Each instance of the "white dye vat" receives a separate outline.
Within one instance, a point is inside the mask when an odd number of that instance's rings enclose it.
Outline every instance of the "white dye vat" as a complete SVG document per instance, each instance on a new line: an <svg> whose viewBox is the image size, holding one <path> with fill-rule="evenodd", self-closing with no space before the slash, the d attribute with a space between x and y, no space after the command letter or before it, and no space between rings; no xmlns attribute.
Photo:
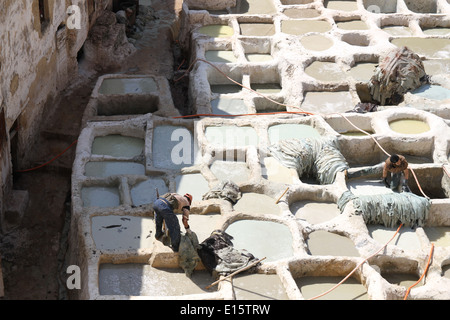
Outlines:
<svg viewBox="0 0 450 320"><path fill-rule="evenodd" d="M234 54L233 51L217 50L210 50L205 52L205 57L207 61L219 63L232 63L237 62L237 59Z"/></svg>
<svg viewBox="0 0 450 320"><path fill-rule="evenodd" d="M324 51L332 47L334 43L333 40L325 36L317 34L313 34L305 36L300 40L300 41L303 46L308 50L315 51Z"/></svg>
<svg viewBox="0 0 450 320"><path fill-rule="evenodd" d="M232 27L225 25L207 25L201 27L196 30L196 32L212 37L224 38L225 37L231 37L234 33L234 31Z"/></svg>
<svg viewBox="0 0 450 320"><path fill-rule="evenodd" d="M356 0L346 0L348 1L342 0L329 0L324 3L324 6L328 9L344 11L353 11L358 10L357 4Z"/></svg>
<svg viewBox="0 0 450 320"><path fill-rule="evenodd" d="M265 62L273 60L273 57L269 54L251 53L246 53L245 56L248 62L255 63L261 62Z"/></svg>
<svg viewBox="0 0 450 320"><path fill-rule="evenodd" d="M275 26L271 23L241 23L239 24L241 35L244 36L271 36L275 34Z"/></svg>
<svg viewBox="0 0 450 320"><path fill-rule="evenodd" d="M145 166L139 163L132 162L110 161L100 161L98 162L90 162L86 163L85 170L85 175L95 177L107 177L115 175L145 175Z"/></svg>
<svg viewBox="0 0 450 320"><path fill-rule="evenodd" d="M234 238L232 241L235 248L242 250L245 249L259 259L266 257L265 262L269 262L291 257L293 255L292 242L292 236L288 227L283 224L269 221L247 220L238 220L231 224L225 231Z"/></svg>
<svg viewBox="0 0 450 320"><path fill-rule="evenodd" d="M142 94L156 92L158 88L156 83L153 78L109 78L103 80L101 85L99 89L99 93L104 95L123 94Z"/></svg>
<svg viewBox="0 0 450 320"><path fill-rule="evenodd" d="M297 285L301 293L305 299L312 299L324 293L332 288L342 281L344 277L328 276L322 277L302 277L295 279ZM316 299L317 300L368 300L368 296L366 288L354 278L350 277L343 283L330 292Z"/></svg>
<svg viewBox="0 0 450 320"><path fill-rule="evenodd" d="M263 215L265 214L278 215L280 214L280 209L275 202L276 200L266 195L257 193L242 193L242 196L234 206L234 210L245 213L250 214Z"/></svg>
<svg viewBox="0 0 450 320"><path fill-rule="evenodd" d="M381 172L380 174L380 180L357 179L354 179L347 181L347 186L350 191L355 195L372 195L381 194L394 193L391 189L385 187L384 183L381 183Z"/></svg>
<svg viewBox="0 0 450 320"><path fill-rule="evenodd" d="M298 219L306 220L308 222L312 224L316 224L325 222L330 220L340 215L340 211L338 207L335 203L317 202L313 202L309 200L301 200L303 201L298 201L290 205L290 210L293 215Z"/></svg>
<svg viewBox="0 0 450 320"><path fill-rule="evenodd" d="M209 191L209 187L208 183L201 173L194 174L189 174L179 175L175 177L176 191L177 193L181 194L190 193L193 197L193 202L201 200L203 195Z"/></svg>
<svg viewBox="0 0 450 320"><path fill-rule="evenodd" d="M424 229L426 235L430 241L432 243L436 246L443 247L450 247L450 227L444 226L440 226L442 227L426 227L422 228Z"/></svg>
<svg viewBox="0 0 450 320"><path fill-rule="evenodd" d="M446 59L450 58L450 39L442 38L431 38L409 37L403 37L391 40L391 43L395 45L400 48L404 46L408 47L411 50L420 55L426 56L428 58L433 58Z"/></svg>
<svg viewBox="0 0 450 320"><path fill-rule="evenodd" d="M283 10L283 14L284 14L288 17L293 19L306 18L314 18L320 16L320 12L318 11L319 10L306 8L304 9L290 8Z"/></svg>
<svg viewBox="0 0 450 320"><path fill-rule="evenodd" d="M92 233L96 248L100 250L136 250L142 248L149 248L153 247L155 228L154 218L127 216L121 216L109 215L107 216L96 216L92 218L91 227Z"/></svg>
<svg viewBox="0 0 450 320"><path fill-rule="evenodd" d="M240 99L219 98L211 101L211 106L213 114L226 115L231 115L246 114L248 113L248 109L246 105L245 104L244 100Z"/></svg>
<svg viewBox="0 0 450 320"><path fill-rule="evenodd" d="M167 169L180 169L184 167L191 166L195 163L196 153L197 151L194 144L193 134L186 128L181 126L163 125L154 127L153 134L152 147L153 165L158 168Z"/></svg>
<svg viewBox="0 0 450 320"><path fill-rule="evenodd" d="M250 177L250 171L245 161L229 161L215 160L212 164L210 168L211 171L218 180L230 180L237 184L248 181Z"/></svg>
<svg viewBox="0 0 450 320"><path fill-rule="evenodd" d="M421 249L420 241L415 232L415 231L408 227L403 226L400 230L398 234L392 239L389 245L395 245L406 250L416 251ZM389 228L379 225L368 225L367 227L369 234L374 240L383 245L387 243L394 235L398 228Z"/></svg>
<svg viewBox="0 0 450 320"><path fill-rule="evenodd" d="M336 23L339 29L348 30L368 30L369 28L366 23L360 20L350 20L352 21L348 21L338 22Z"/></svg>
<svg viewBox="0 0 450 320"><path fill-rule="evenodd" d="M424 60L423 62L425 69L426 73L429 75L445 74L449 74L450 72L450 59L438 59L434 60Z"/></svg>
<svg viewBox="0 0 450 320"><path fill-rule="evenodd" d="M97 186L95 187L83 187L81 191L81 197L84 207L115 207L120 205L120 197L119 192L117 187L103 187Z"/></svg>
<svg viewBox="0 0 450 320"><path fill-rule="evenodd" d="M413 31L408 27L404 26L395 26L389 25L391 26L385 26L381 28L384 31L389 34L393 36L409 36L413 35Z"/></svg>
<svg viewBox="0 0 450 320"><path fill-rule="evenodd" d="M130 191L133 205L137 206L141 205L150 204L156 200L157 196L156 189L158 189L159 196L168 192L168 188L164 180L160 178L153 177L148 179L133 186Z"/></svg>
<svg viewBox="0 0 450 320"><path fill-rule="evenodd" d="M348 256L359 257L359 254L355 247L354 243L348 238L340 235L322 230L312 232L308 237L307 242L308 249L311 255L334 256Z"/></svg>
<svg viewBox="0 0 450 320"><path fill-rule="evenodd" d="M242 146L258 146L258 136L255 129L253 127L247 126L237 127L239 126L208 126L205 130L205 135L207 140L212 144L223 146L230 148Z"/></svg>
<svg viewBox="0 0 450 320"><path fill-rule="evenodd" d="M274 144L281 140L294 139L315 138L319 138L320 136L319 132L313 127L309 125L299 124L279 124L277 125L273 125L268 128L268 132L270 143Z"/></svg>
<svg viewBox="0 0 450 320"><path fill-rule="evenodd" d="M333 62L315 61L305 68L305 73L314 78L321 81L328 82L340 82L345 76L345 72L341 69L339 65Z"/></svg>
<svg viewBox="0 0 450 320"><path fill-rule="evenodd" d="M292 168L288 168L284 166L276 159L272 157L265 157L263 160L262 172L262 176L270 181L274 182L290 184L299 179L298 175L296 170Z"/></svg>
<svg viewBox="0 0 450 320"><path fill-rule="evenodd" d="M450 28L441 27L437 27L435 28L428 28L423 30L423 33L427 35L446 36L450 34Z"/></svg>
<svg viewBox="0 0 450 320"><path fill-rule="evenodd" d="M443 100L450 99L450 90L444 87L437 85L432 85L428 84L420 87L411 92L413 94L427 99L438 100Z"/></svg>
<svg viewBox="0 0 450 320"><path fill-rule="evenodd" d="M377 63L361 62L362 63L358 63L353 67L349 71L351 76L357 81L368 82L374 74L375 72L376 66L378 65Z"/></svg>
<svg viewBox="0 0 450 320"><path fill-rule="evenodd" d="M149 265L143 264L129 264L101 264L99 267L99 273L98 278L100 295L115 295L138 296L183 296L193 294L199 294L216 291L218 287L214 287L207 291L204 288L216 280L206 271L194 271L191 278L187 277L181 268L173 269L164 269L154 268Z"/></svg>
<svg viewBox="0 0 450 320"><path fill-rule="evenodd" d="M354 109L352 98L350 92L346 91L337 91L335 92L306 92L301 108L307 112L324 114L341 113Z"/></svg>
<svg viewBox="0 0 450 320"><path fill-rule="evenodd" d="M105 155L115 157L123 157L130 158L141 155L144 150L144 139L134 137L118 135L114 134L115 135L100 136L95 138L92 145L92 154L101 155Z"/></svg>
<svg viewBox="0 0 450 320"><path fill-rule="evenodd" d="M275 274L243 274L233 277L233 287L236 298L236 300L289 300L280 278Z"/></svg>
<svg viewBox="0 0 450 320"><path fill-rule="evenodd" d="M277 12L276 8L272 0L236 0L236 6L231 8L231 14L268 14L270 15L278 13Z"/></svg>
<svg viewBox="0 0 450 320"><path fill-rule="evenodd" d="M310 32L315 32L324 33L330 31L332 27L328 21L320 20L281 20L281 31L284 33L294 35L303 35Z"/></svg>

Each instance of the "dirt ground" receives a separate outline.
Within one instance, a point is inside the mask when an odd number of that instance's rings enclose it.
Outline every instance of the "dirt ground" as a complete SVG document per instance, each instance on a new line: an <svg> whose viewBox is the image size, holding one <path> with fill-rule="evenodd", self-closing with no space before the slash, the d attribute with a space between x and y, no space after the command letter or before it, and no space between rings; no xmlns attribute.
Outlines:
<svg viewBox="0 0 450 320"><path fill-rule="evenodd" d="M50 164L40 169L14 175L14 189L29 191L29 203L20 226L1 236L0 249L2 261L5 295L1 300L58 300L67 298L66 285L67 275L64 264L67 247L67 231L70 227L70 190L72 165L75 155L75 145L59 158ZM39 165L45 163L60 153L76 140L81 131L81 119L91 93L100 74L87 69L80 63L78 77L57 97L54 109L43 124L39 140L34 149L29 151L34 153L34 164ZM184 60L177 55L173 56L173 52L178 52L176 44L172 37L171 27L181 7L182 0L151 0L154 20L147 24L141 38L136 41L137 52L127 59L120 70L108 70L106 73L150 74L166 76L170 80L178 67L177 62ZM182 113L185 103L186 82L184 80L175 84L172 89L173 100Z"/></svg>

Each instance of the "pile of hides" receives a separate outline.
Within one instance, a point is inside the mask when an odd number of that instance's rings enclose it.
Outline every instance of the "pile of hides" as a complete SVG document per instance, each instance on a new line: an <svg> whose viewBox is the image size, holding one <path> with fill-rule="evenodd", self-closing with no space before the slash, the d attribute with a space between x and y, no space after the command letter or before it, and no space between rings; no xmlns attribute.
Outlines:
<svg viewBox="0 0 450 320"><path fill-rule="evenodd" d="M404 94L417 88L429 82L429 78L426 74L423 63L419 56L405 46L391 51L381 60L368 84L369 89L372 99L382 105L396 105L402 101Z"/></svg>
<svg viewBox="0 0 450 320"><path fill-rule="evenodd" d="M377 111L378 105L376 104L371 103L367 102L363 103L364 102L359 102L352 110L348 111L346 111L347 113L352 112L360 113L375 112Z"/></svg>
<svg viewBox="0 0 450 320"><path fill-rule="evenodd" d="M239 188L233 181L229 180L224 180L219 183L204 195L202 196L202 200L215 199L224 199L230 201L234 205L241 197L241 193Z"/></svg>
<svg viewBox="0 0 450 320"><path fill-rule="evenodd" d="M200 244L200 247L197 251L205 268L213 275L227 275L246 267L258 260L250 253L245 250L239 250L233 247L233 242L232 244L233 237L221 230L216 230L211 233L211 235ZM257 266L257 265L248 270L249 273L254 272Z"/></svg>
<svg viewBox="0 0 450 320"><path fill-rule="evenodd" d="M180 245L179 250L179 266L184 270L187 277L191 277L192 274L197 265L200 261L200 257L198 255L197 251L200 247L197 235L193 231L189 231L181 235Z"/></svg>
<svg viewBox="0 0 450 320"><path fill-rule="evenodd" d="M296 169L300 177L305 176L316 178L320 184L330 184L334 182L337 173L348 169L349 167L345 159L337 147L337 140L334 138L307 138L303 139L290 139L282 140L268 147L269 153L286 167Z"/></svg>
<svg viewBox="0 0 450 320"><path fill-rule="evenodd" d="M361 195L357 196L346 190L342 195L338 201L338 206L342 213L347 203L352 200L356 214L361 214L366 224L377 224L392 228L401 223L409 227L419 226L423 226L426 219L427 219L431 203L428 199L421 197L409 192L381 194L373 195Z"/></svg>

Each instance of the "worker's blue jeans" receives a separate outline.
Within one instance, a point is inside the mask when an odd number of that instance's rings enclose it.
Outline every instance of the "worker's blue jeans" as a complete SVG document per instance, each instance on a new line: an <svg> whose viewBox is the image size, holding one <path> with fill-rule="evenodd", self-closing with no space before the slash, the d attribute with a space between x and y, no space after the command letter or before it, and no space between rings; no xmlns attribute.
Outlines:
<svg viewBox="0 0 450 320"><path fill-rule="evenodd" d="M400 191L403 184L403 173L401 172L399 173L391 173L390 186L392 190L396 191Z"/></svg>
<svg viewBox="0 0 450 320"><path fill-rule="evenodd" d="M153 207L155 214L155 219L156 235L162 234L162 225L164 220L169 231L169 235L171 240L172 249L177 253L179 248L181 238L181 234L180 227L178 219L170 205L162 199L158 199L153 203Z"/></svg>

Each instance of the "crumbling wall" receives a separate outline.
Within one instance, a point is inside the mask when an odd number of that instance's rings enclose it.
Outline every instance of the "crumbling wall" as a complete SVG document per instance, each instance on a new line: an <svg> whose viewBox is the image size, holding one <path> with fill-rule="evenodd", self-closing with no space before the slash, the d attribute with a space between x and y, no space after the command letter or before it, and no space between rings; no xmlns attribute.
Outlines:
<svg viewBox="0 0 450 320"><path fill-rule="evenodd" d="M104 0L96 1L94 12L88 13L88 0L78 0L73 2L48 0L44 1L45 9L45 19L41 20L38 1L20 1L4 0L0 12L0 30L8 32L0 32L0 110L4 110L4 119L1 124L5 126L6 140L0 146L2 156L0 190L0 215L4 212L4 200L12 189L12 171L28 168L31 164L32 152L29 152L35 144L41 124L53 110L55 98L77 74L78 70L77 54L85 41L90 25L97 18L99 10L111 5L111 0ZM12 168L11 141L10 133L13 128L16 132L17 138L15 161L16 168ZM74 26L69 23L68 5L75 5L79 10L74 18L79 19L79 23Z"/></svg>
<svg viewBox="0 0 450 320"><path fill-rule="evenodd" d="M87 39L84 47L86 58L96 69L103 70L111 68L118 68L124 59L136 51L135 47L130 43L128 41L126 34L126 25L118 22L115 14L111 11L105 10L94 25Z"/></svg>

